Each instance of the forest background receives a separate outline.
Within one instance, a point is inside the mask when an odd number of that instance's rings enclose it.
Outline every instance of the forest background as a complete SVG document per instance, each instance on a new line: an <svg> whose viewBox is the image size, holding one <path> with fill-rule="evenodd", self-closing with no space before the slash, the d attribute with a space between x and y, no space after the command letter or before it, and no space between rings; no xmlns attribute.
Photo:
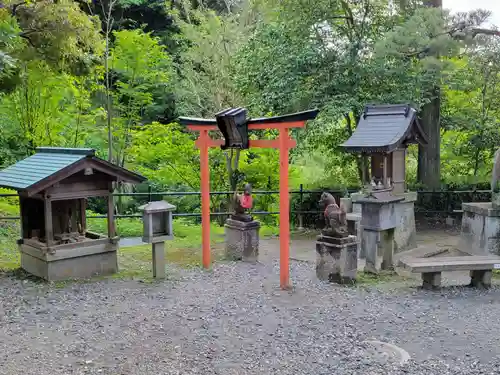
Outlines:
<svg viewBox="0 0 500 375"><path fill-rule="evenodd" d="M290 188L343 190L360 187L361 164L357 157L343 152L339 145L351 135L364 106L370 103L411 103L420 110L421 123L431 142L426 149L410 146L407 163L409 184L413 188L437 189L458 188L488 188L493 155L500 143L498 128L500 93L500 38L479 28L488 21L489 11L483 10L451 15L438 0L203 0L4 0L0 5L0 169L32 154L38 146L95 147L99 156L147 176L152 191L199 191L199 155L194 145L195 136L175 123L178 116L209 117L226 107L245 106L252 116L272 116L319 107L321 115L304 130L293 131L299 146L291 151ZM227 152L211 149L211 191L233 191L249 181L256 190L278 190L278 154L275 150L259 149ZM200 212L200 201L196 195L173 198L179 212ZM145 200L121 197L117 207L121 214L137 212L137 206ZM277 211L277 196L266 195L257 198L257 210ZM225 195L212 197L212 206L221 212L229 208ZM102 213L105 207L97 200L90 205L93 212ZM0 207L9 214L15 211L6 200ZM117 189L124 194L133 188L122 184ZM272 215L265 219L270 226L277 223ZM277 135L270 131L258 136L272 138ZM147 186L139 186L137 191L146 191Z"/></svg>

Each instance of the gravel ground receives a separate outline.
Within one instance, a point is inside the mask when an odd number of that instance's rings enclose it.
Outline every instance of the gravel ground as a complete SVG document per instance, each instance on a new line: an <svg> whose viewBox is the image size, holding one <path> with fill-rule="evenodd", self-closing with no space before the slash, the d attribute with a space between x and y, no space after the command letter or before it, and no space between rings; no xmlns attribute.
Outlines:
<svg viewBox="0 0 500 375"><path fill-rule="evenodd" d="M395 289L363 286L350 288L320 283L315 279L313 263L291 262L294 291L286 292L278 290L278 268L276 262L270 265L237 263L219 264L211 271L169 269L170 280L149 285L135 281L107 281L72 285L63 289L5 277L0 279L0 374L52 374L135 374L139 375L160 374L357 374L426 374L500 374L499 318L500 290L496 287L486 291L467 289L447 289L441 292L428 292L407 287ZM381 356L368 356L364 340L374 339L395 344L407 350L413 359L401 368Z"/></svg>

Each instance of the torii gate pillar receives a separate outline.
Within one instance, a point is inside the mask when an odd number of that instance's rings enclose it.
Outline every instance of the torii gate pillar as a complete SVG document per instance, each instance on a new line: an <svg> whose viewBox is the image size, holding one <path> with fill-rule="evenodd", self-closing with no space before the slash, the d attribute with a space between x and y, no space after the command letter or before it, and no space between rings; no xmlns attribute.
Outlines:
<svg viewBox="0 0 500 375"><path fill-rule="evenodd" d="M304 127L307 121L316 118L319 110L313 110L282 116L253 119L248 121L248 130L279 129L279 139L269 140L249 140L249 147L266 148L279 148L280 171L279 169L280 181L279 187L280 193L280 281L280 285L282 289L290 288L289 271L290 219L289 214L290 209L289 190L289 150L296 146L296 141L290 138L289 132L290 128ZM219 139L215 140L210 137L209 131L218 131L217 120L180 117L179 121L182 125L186 125L190 130L200 132L195 145L200 149L201 189L202 221L202 262L204 268L209 268L211 263L210 256L210 201L209 158L209 148L223 146L224 140Z"/></svg>

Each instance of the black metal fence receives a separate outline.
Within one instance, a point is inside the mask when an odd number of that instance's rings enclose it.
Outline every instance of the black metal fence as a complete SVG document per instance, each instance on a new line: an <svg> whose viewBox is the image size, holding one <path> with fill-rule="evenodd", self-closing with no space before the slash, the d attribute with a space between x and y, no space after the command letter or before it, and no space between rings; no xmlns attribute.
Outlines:
<svg viewBox="0 0 500 375"><path fill-rule="evenodd" d="M417 191L417 201L415 205L415 213L422 215L441 216L455 215L461 212L461 202L483 202L491 200L491 190L440 190L424 191ZM291 199L291 220L305 226L312 225L316 222L321 211L318 204L321 194L324 190L304 190L302 184L299 189L290 191ZM115 197L132 197L141 200L154 201L172 197L201 196L201 192L154 192L149 188L147 192L123 193L116 193ZM258 207L259 196L273 195L278 196L279 190L271 191L253 191L256 203L255 207ZM338 199L358 190L347 189L345 190L328 191ZM183 212L172 215L176 217L201 217L201 212ZM279 215L279 211L266 211L256 210L251 213L256 216ZM211 196L225 196L229 199L234 192L230 191L209 192ZM117 212L116 218L135 218L142 217L140 213L121 214ZM211 214L213 217L228 216L231 212L212 210ZM0 216L0 220L18 220L19 216ZM16 194L0 194L0 199L4 197L16 197ZM106 218L106 215L93 215L88 218Z"/></svg>

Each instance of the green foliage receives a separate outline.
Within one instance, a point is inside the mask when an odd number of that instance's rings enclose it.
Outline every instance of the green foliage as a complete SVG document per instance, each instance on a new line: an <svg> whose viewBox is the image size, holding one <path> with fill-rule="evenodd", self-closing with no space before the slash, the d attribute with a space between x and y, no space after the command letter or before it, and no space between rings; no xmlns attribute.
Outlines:
<svg viewBox="0 0 500 375"><path fill-rule="evenodd" d="M465 28L481 25L488 13L480 10L457 17L437 9L422 8L419 1L403 1L395 8L390 0L334 1L275 0L223 1L172 1L118 0L88 3L68 0L6 1L0 11L0 166L7 166L33 152L36 146L93 147L102 158L108 157L108 119L111 132L112 161L145 175L154 191L200 191L199 152L195 145L196 136L174 122L177 115L207 117L227 107L246 106L252 117L278 115L319 107L320 115L305 128L291 131L298 144L290 153L290 189L297 189L301 183L307 189L325 188L338 189L357 186L361 173L360 159L339 147L353 132L365 104L411 102L420 108L434 99L441 88L441 126L442 182L478 186L489 180L492 156L498 146L499 48L495 36L472 37ZM279 156L276 149L224 150L213 148L209 150L211 191L241 190L245 182L250 182L256 190L279 190ZM201 212L199 195L167 198L182 212ZM416 186L418 150L413 145L408 149L407 176L411 185ZM256 195L254 210L278 211L277 195ZM140 220L120 219L117 226L122 235L140 235ZM133 212L146 198L119 198L119 213ZM211 197L212 211L228 211L230 194ZM15 216L18 207L0 199L0 210ZM275 131L258 131L253 138L275 139ZM262 218L273 229L278 220L274 215ZM105 231L103 220L91 220L94 228ZM176 225L180 242L184 226ZM131 191L132 187L120 184L118 190Z"/></svg>
<svg viewBox="0 0 500 375"><path fill-rule="evenodd" d="M24 155L32 153L35 147L42 146L55 146L76 147L85 145L89 136L95 132L95 123L103 113L97 108L93 109L91 103L91 95L93 91L93 83L86 77L75 77L68 74L55 72L43 62L35 60L26 64L22 75L22 79L15 91L4 98L0 104L0 122L2 129L0 140L11 153L4 156L5 161L11 162L16 155ZM8 147L15 143L16 147Z"/></svg>
<svg viewBox="0 0 500 375"><path fill-rule="evenodd" d="M13 75L15 75L18 61L14 56L16 49L21 48L22 46L22 41L19 35L21 31L17 22L9 13L7 9L0 9L0 83L4 90L10 89L10 85Z"/></svg>
<svg viewBox="0 0 500 375"><path fill-rule="evenodd" d="M15 0L9 0L3 3L12 10L21 30L18 35L24 40L24 48L16 50L16 55L25 60L41 59L57 69L67 70L80 73L86 72L95 62L95 58L102 53L102 40L99 34L99 20L82 12L78 3L71 0L50 0L19 2Z"/></svg>
<svg viewBox="0 0 500 375"><path fill-rule="evenodd" d="M19 265L19 253L16 241L17 241L20 232L19 223L13 220L0 221L0 271L5 270L9 270L17 268ZM14 217L19 215L19 208L17 195L13 197L0 197L0 216L7 216ZM0 188L0 194L12 194L16 192L6 189Z"/></svg>
<svg viewBox="0 0 500 375"><path fill-rule="evenodd" d="M177 20L181 33L180 42L184 42L179 54L180 61L176 86L176 93L178 101L178 111L189 116L210 117L226 107L242 104L235 86L232 73L235 62L235 53L245 40L247 31L241 23L242 18L235 15L223 17L210 10L196 9L190 9L186 22L178 15Z"/></svg>
<svg viewBox="0 0 500 375"><path fill-rule="evenodd" d="M115 82L116 90L113 94L113 105L114 115L112 133L113 131L113 144L115 159L119 165L124 165L126 157L126 152L132 141L131 134L132 130L141 124L143 114L153 103L154 94L157 90L166 88L170 77L170 59L163 46L160 45L158 39L140 30L123 30L114 33L115 41L114 45L110 52L110 67L117 77Z"/></svg>

